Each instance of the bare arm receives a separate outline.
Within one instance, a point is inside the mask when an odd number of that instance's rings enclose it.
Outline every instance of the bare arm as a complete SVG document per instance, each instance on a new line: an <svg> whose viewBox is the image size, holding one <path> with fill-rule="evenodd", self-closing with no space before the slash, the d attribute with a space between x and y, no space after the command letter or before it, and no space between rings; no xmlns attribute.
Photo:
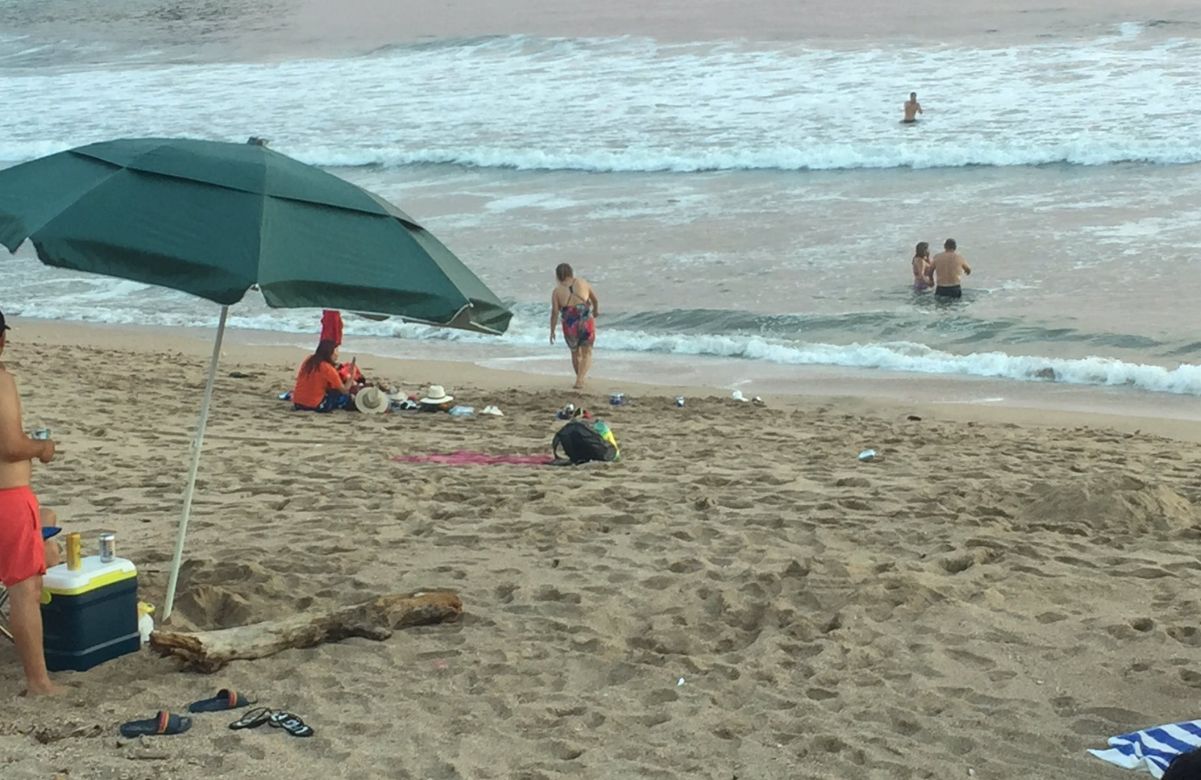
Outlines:
<svg viewBox="0 0 1201 780"><path fill-rule="evenodd" d="M47 463L53 457L54 443L48 440L34 440L27 436L23 430L20 405L15 382L10 374L0 370L0 461L13 463L31 460L35 458Z"/></svg>
<svg viewBox="0 0 1201 780"><path fill-rule="evenodd" d="M592 312L594 317L599 314L599 303L594 290L589 285L589 293L588 297Z"/></svg>
<svg viewBox="0 0 1201 780"><path fill-rule="evenodd" d="M552 296L550 318L550 333L549 338L551 345L555 342L559 313L557 301L557 291L552 291Z"/></svg>
<svg viewBox="0 0 1201 780"><path fill-rule="evenodd" d="M961 264L964 271L966 275L971 275L972 271L970 266L966 260L961 260Z"/></svg>

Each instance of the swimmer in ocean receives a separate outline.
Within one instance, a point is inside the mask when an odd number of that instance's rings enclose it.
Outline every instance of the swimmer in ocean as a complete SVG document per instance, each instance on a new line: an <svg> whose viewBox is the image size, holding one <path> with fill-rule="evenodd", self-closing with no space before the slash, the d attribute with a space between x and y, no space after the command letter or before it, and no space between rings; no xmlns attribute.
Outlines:
<svg viewBox="0 0 1201 780"><path fill-rule="evenodd" d="M912 261L913 283L913 291L922 292L934 286L933 274L934 268L930 255L928 242L917 243Z"/></svg>
<svg viewBox="0 0 1201 780"><path fill-rule="evenodd" d="M917 96L916 92L911 92L908 101L904 103L904 117L901 123L908 124L913 124L917 122L917 115L923 113L921 105L917 100Z"/></svg>

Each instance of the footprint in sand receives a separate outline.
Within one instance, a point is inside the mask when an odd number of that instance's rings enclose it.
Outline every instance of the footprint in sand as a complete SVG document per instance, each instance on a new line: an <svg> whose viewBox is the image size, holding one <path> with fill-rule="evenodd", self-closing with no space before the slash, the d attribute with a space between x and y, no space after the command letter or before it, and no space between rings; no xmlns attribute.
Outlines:
<svg viewBox="0 0 1201 780"><path fill-rule="evenodd" d="M1171 626L1166 629L1166 633L1171 637L1182 644L1192 647L1196 647L1201 645L1201 630L1194 626Z"/></svg>

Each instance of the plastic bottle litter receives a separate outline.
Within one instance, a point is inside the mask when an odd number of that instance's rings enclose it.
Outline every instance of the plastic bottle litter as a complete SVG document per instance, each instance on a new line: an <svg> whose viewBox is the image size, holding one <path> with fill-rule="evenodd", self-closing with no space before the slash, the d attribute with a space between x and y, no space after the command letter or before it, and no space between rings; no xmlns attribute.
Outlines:
<svg viewBox="0 0 1201 780"><path fill-rule="evenodd" d="M138 624L138 628L142 644L146 644L149 640L150 636L154 629L154 621L151 615L155 610L155 608L152 604L143 601L138 603L138 611L139 617Z"/></svg>
<svg viewBox="0 0 1201 780"><path fill-rule="evenodd" d="M675 399L675 406L681 408L685 406L685 402L686 400L684 396L677 396Z"/></svg>
<svg viewBox="0 0 1201 780"><path fill-rule="evenodd" d="M677 681L677 687L681 687L685 685L685 678L683 677L679 677Z"/></svg>
<svg viewBox="0 0 1201 780"><path fill-rule="evenodd" d="M278 400L290 400L292 396L292 391L286 391L278 395Z"/></svg>
<svg viewBox="0 0 1201 780"><path fill-rule="evenodd" d="M731 395L731 398L736 401L745 402L748 400L744 395L741 390L734 390Z"/></svg>
<svg viewBox="0 0 1201 780"><path fill-rule="evenodd" d="M32 439L37 440L47 440L51 437L51 432L49 428L42 427L36 429L30 434Z"/></svg>
<svg viewBox="0 0 1201 780"><path fill-rule="evenodd" d="M465 406L457 405L448 410L451 417L466 417L473 416L475 412L474 407L470 406Z"/></svg>
<svg viewBox="0 0 1201 780"><path fill-rule="evenodd" d="M557 419L564 420L570 420L575 414L576 408L574 404L568 403L557 412L556 415Z"/></svg>
<svg viewBox="0 0 1201 780"><path fill-rule="evenodd" d="M626 397L624 393L614 393L610 395L610 404L615 406L624 405L626 404Z"/></svg>
<svg viewBox="0 0 1201 780"><path fill-rule="evenodd" d="M865 449L859 453L858 460L862 462L867 462L876 459L878 454L876 450L872 449Z"/></svg>

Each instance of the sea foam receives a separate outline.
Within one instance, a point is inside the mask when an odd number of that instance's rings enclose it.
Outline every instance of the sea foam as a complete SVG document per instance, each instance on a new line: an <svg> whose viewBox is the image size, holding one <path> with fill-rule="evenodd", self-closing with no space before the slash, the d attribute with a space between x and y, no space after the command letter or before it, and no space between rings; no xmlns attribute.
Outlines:
<svg viewBox="0 0 1201 780"><path fill-rule="evenodd" d="M0 161L17 162L82 143L118 136L198 136L241 142L251 133L269 138L277 149L327 167L450 165L515 169L608 172L748 170L814 170L1152 163L1168 165L1201 162L1193 106L1201 104L1201 40L1151 37L1129 32L1091 39L1000 47L817 47L801 44L662 44L648 39L536 39L516 36L391 47L360 57L257 63L176 64L121 61L25 68L16 55L0 59L0 85L7 109L0 118ZM912 86L927 110L917 127L899 125L900 105Z"/></svg>

